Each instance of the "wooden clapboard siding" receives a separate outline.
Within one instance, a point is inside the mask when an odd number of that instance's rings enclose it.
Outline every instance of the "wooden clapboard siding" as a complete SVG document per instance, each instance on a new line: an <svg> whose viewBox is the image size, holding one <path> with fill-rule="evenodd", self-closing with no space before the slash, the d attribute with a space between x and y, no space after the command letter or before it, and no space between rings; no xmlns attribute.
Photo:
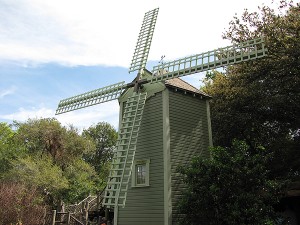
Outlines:
<svg viewBox="0 0 300 225"><path fill-rule="evenodd" d="M199 97L194 97L190 94L185 94L179 91L177 92L171 89L170 88L169 97L170 130L171 179L171 188L172 210L172 224L177 224L178 218L178 213L177 206L178 200L183 189L185 188L180 175L176 171L179 165L188 165L193 156L201 154L204 158L209 156L208 148L210 143L209 138L209 130L206 100L202 99Z"/></svg>
<svg viewBox="0 0 300 225"><path fill-rule="evenodd" d="M131 187L131 181L130 181L125 208L119 208L118 225L163 225L164 221L164 186L163 149L163 133L162 125L163 127L162 104L162 93L158 93L155 95L150 97L146 102L140 129L139 134L135 159L137 160L150 159L149 187Z"/></svg>

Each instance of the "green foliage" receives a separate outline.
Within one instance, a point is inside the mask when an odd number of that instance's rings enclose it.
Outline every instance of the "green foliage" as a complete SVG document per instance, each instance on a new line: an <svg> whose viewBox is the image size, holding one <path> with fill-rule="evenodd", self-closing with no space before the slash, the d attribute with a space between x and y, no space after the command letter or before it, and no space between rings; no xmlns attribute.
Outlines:
<svg viewBox="0 0 300 225"><path fill-rule="evenodd" d="M80 136L75 128L71 126L67 129L68 128L62 126L56 119L52 118L47 118L43 119L30 119L24 123L14 123L17 128L16 139L19 145L27 149L28 153L32 154L39 153L43 153L51 155L55 163L61 166L62 168L77 158L82 156L85 153L93 150L94 146L90 141Z"/></svg>
<svg viewBox="0 0 300 225"><path fill-rule="evenodd" d="M12 130L6 123L0 122L0 149L6 149L10 146L11 140L13 136L13 134L14 134Z"/></svg>
<svg viewBox="0 0 300 225"><path fill-rule="evenodd" d="M25 157L19 158L11 162L14 167L6 174L5 179L6 180L18 181L26 184L30 184L34 186L39 188L39 190L44 190L48 192L52 193L53 196L58 196L60 192L68 187L68 181L64 175L63 172L59 166L54 164L53 160L50 156L45 154L39 155L28 155Z"/></svg>
<svg viewBox="0 0 300 225"><path fill-rule="evenodd" d="M213 76L207 77L204 90L213 97L211 104L211 110L214 144L224 146L230 146L231 141L235 138L245 140L252 146L262 145L270 151L274 152L274 161L270 168L274 176L284 177L299 173L300 163L300 136L299 132L300 126L300 119L299 115L300 107L300 38L299 34L300 26L300 6L284 0L280 2L278 11L268 6L260 7L258 12L245 11L240 18L236 16L230 23L230 27L223 37L237 43L259 36L264 36L268 50L268 56L258 60L251 61L235 66L228 67L225 74L215 72Z"/></svg>
<svg viewBox="0 0 300 225"><path fill-rule="evenodd" d="M87 179L78 181L74 184L74 176L70 176L65 170L75 164L82 159L83 154L93 150L95 145L89 140L81 136L75 128L71 126L67 128L62 126L56 119L49 118L43 119L30 119L23 123L19 123L15 122L16 131L14 135L14 142L18 149L24 149L25 154L10 160L10 165L11 169L3 173L4 180L16 180L28 184L32 184L40 190L44 190L48 195L50 203L55 205L61 200L68 202L78 200L76 197L80 198L87 193L91 192L96 187L92 187L88 190L78 188L78 182L87 182ZM77 177L85 176L80 173L86 173L83 169L77 169Z"/></svg>
<svg viewBox="0 0 300 225"><path fill-rule="evenodd" d="M188 188L184 193L180 205L180 213L184 214L182 224L191 225L197 225L201 224L210 225L217 225L221 224L225 225L268 224L266 223L275 224L276 215L272 206L279 201L280 195L283 186L281 182L271 178L266 166L272 158L272 154L267 153L265 149L261 147L251 149L245 142L239 141L234 141L231 147L226 148L216 147L211 149L211 159L203 159L203 157L198 157L194 158L190 166L180 168L180 172L184 175L184 180Z"/></svg>
<svg viewBox="0 0 300 225"><path fill-rule="evenodd" d="M65 191L64 196L66 200L70 203L74 203L85 198L90 194L92 193L96 193L96 192L98 188L98 181L99 177L98 177L96 172L92 166L83 160L81 159L77 159L77 160L67 167L65 171L65 175L69 182L69 188Z"/></svg>
<svg viewBox="0 0 300 225"><path fill-rule="evenodd" d="M84 198L89 194L94 194L104 188L107 177L112 150L116 143L117 132L107 123L100 123L84 131L83 135L80 135L77 129L72 126L64 127L55 118L47 118L43 119L31 119L21 123L15 122L14 125L16 129L12 130L6 123L0 123L0 184L9 181L19 182L36 188L46 194L47 201L51 206L55 206L62 200L66 203L73 203L78 202Z"/></svg>
<svg viewBox="0 0 300 225"><path fill-rule="evenodd" d="M300 6L286 1L281 0L279 10L273 10L268 6L260 7L258 12L249 13L247 9L240 18L236 16L230 23L230 29L222 36L236 43L264 35L268 51L268 57L227 67L225 73L214 71L207 74L202 89L213 97L211 103L211 113L214 144L227 147L217 147L212 150L212 160L196 158L189 168L180 170L185 176L188 189L185 193L181 203L181 212L185 214L183 224L206 224L276 224L276 215L273 210L273 206L277 203L289 183L288 179L299 179L300 157L300 119L299 115L300 107L300 38L299 34L300 26ZM244 142L236 141L231 144L235 138L246 141Z"/></svg>
<svg viewBox="0 0 300 225"><path fill-rule="evenodd" d="M10 167L10 161L15 157L16 153L15 148L12 141L14 133L13 132L11 128L5 123L0 123L0 179L5 171L7 171Z"/></svg>
<svg viewBox="0 0 300 225"><path fill-rule="evenodd" d="M117 133L115 129L109 124L105 122L101 122L97 124L88 128L88 129L83 131L83 136L89 139L93 140L93 141L96 145L95 151L92 151L87 154L84 155L85 160L95 167L95 169L99 175L104 173L107 177L108 169L108 163L112 158L113 153L113 149L115 148L117 140Z"/></svg>

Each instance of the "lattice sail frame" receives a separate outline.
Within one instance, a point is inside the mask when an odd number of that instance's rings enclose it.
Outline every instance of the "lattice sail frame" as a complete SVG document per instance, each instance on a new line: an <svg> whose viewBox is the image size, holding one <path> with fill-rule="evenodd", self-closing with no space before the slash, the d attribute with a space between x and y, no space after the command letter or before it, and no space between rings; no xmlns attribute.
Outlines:
<svg viewBox="0 0 300 225"><path fill-rule="evenodd" d="M125 107L124 117L120 127L117 149L112 164L103 204L108 207L125 206L129 179L131 175L132 168L136 147L136 143L138 136L139 128L146 99L146 93L134 93L133 96L129 97ZM153 75L151 78L141 79L142 83L138 83L139 87L146 83L151 83L160 82L165 80L188 75L220 67L234 64L258 58L264 57L267 51L263 38L256 38L242 43L187 57L153 67ZM56 113L59 114L91 106L113 100L119 98L123 90L134 86L132 83L128 84L121 82L112 85L69 98L60 101ZM153 35L159 8L146 12L139 35L138 41L135 49L129 72L137 71L141 72L145 68ZM136 79L139 80L139 74Z"/></svg>
<svg viewBox="0 0 300 225"><path fill-rule="evenodd" d="M159 9L160 8L156 8L156 9L150 11L146 13L145 14L142 26L139 34L138 39L134 53L131 64L129 69L129 73L135 71L140 71L140 70L145 68L147 61L149 53L153 35L156 22Z"/></svg>
<svg viewBox="0 0 300 225"><path fill-rule="evenodd" d="M133 96L129 97L125 105L122 123L120 128L116 152L114 154L108 180L107 186L105 190L104 199L102 204L108 207L112 207L119 206L124 207L125 205L127 195L128 185L130 179L136 148L140 125L142 118L145 103L147 95L147 93L133 93Z"/></svg>
<svg viewBox="0 0 300 225"><path fill-rule="evenodd" d="M259 58L263 57L267 54L267 49L265 46L264 37L258 38L246 41L239 44L217 49L203 53L187 57L162 64L153 67L152 71L153 77L148 79L151 82L156 82L174 78L184 76L217 68Z"/></svg>
<svg viewBox="0 0 300 225"><path fill-rule="evenodd" d="M118 83L101 88L88 92L68 98L60 101L58 107L56 111L56 115L72 111L83 108L102 103L113 100L119 98L122 92L122 91L126 86L124 81Z"/></svg>

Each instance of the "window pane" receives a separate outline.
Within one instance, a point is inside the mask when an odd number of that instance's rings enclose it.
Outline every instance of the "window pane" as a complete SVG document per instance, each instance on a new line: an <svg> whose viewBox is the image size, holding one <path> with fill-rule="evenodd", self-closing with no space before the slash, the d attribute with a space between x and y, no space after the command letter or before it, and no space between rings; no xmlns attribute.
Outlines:
<svg viewBox="0 0 300 225"><path fill-rule="evenodd" d="M146 182L146 165L144 164L140 165L136 165L136 183L139 184L145 184Z"/></svg>

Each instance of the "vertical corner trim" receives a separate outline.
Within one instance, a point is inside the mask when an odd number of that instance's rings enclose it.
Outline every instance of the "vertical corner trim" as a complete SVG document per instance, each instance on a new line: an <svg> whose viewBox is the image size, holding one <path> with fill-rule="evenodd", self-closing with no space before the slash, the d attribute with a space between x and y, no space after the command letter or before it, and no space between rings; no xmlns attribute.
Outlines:
<svg viewBox="0 0 300 225"><path fill-rule="evenodd" d="M123 112L124 102L119 102L119 121L118 128L119 126L118 131L119 133L121 125L122 124Z"/></svg>
<svg viewBox="0 0 300 225"><path fill-rule="evenodd" d="M162 96L163 118L163 148L164 170L164 225L171 225L172 223L172 209L171 188L171 166L170 145L170 128L169 107L169 91L167 88L162 91Z"/></svg>
<svg viewBox="0 0 300 225"><path fill-rule="evenodd" d="M209 146L211 147L213 146L212 133L211 121L210 108L209 100L206 100L206 102L207 116L208 128L209 142Z"/></svg>

